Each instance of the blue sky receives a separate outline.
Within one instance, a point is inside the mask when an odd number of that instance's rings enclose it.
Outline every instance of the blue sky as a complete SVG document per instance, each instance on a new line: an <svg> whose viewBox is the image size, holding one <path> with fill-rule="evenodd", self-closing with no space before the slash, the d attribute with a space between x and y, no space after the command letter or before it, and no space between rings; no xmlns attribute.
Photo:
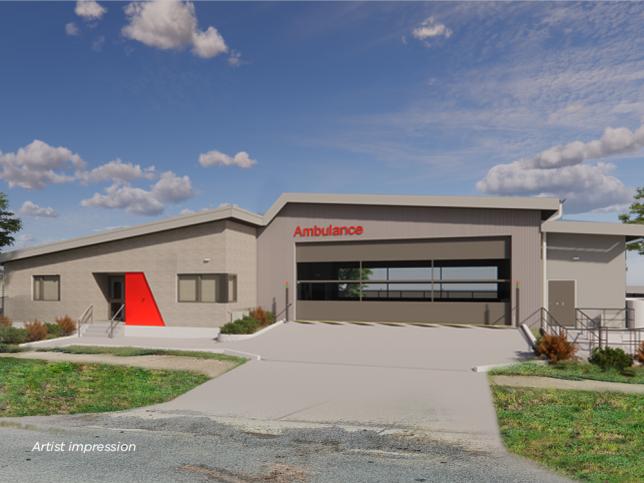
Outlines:
<svg viewBox="0 0 644 483"><path fill-rule="evenodd" d="M614 221L637 185L644 184L644 40L644 3L219 3L166 1L147 4L97 2L0 3L0 184L25 222L18 246L42 243L232 202L260 213L283 191L427 194L550 194L566 198L568 217ZM644 262L633 260L629 278L644 283Z"/></svg>

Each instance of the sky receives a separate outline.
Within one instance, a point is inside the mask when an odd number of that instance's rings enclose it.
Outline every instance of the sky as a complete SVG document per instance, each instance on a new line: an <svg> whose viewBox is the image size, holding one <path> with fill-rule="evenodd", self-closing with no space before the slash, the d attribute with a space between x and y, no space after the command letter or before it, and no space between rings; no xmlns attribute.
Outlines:
<svg viewBox="0 0 644 483"><path fill-rule="evenodd" d="M243 2L231 3L155 0L145 3L113 2L0 2L0 186L25 224L15 247L45 243L231 203L263 213L283 191L310 192L454 195L550 195L565 199L566 218L615 222L644 179L644 3L531 3ZM629 256L628 282L644 284L644 257Z"/></svg>

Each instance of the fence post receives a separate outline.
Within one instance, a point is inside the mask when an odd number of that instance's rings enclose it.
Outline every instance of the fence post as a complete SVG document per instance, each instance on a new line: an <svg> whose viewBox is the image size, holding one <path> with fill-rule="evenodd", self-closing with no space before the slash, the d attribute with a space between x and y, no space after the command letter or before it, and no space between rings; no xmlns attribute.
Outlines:
<svg viewBox="0 0 644 483"><path fill-rule="evenodd" d="M288 323L289 319L289 291L288 282L285 282L285 319Z"/></svg>
<svg viewBox="0 0 644 483"><path fill-rule="evenodd" d="M516 321L515 326L518 327L520 326L520 294L519 281L517 281L516 284L516 289L515 294L516 302L515 307L516 305Z"/></svg>

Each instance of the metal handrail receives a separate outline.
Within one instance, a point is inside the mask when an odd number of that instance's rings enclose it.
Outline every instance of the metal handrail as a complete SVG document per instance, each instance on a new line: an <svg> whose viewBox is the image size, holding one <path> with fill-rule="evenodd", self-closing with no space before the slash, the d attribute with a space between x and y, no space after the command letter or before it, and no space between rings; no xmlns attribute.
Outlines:
<svg viewBox="0 0 644 483"><path fill-rule="evenodd" d="M87 322L88 317L93 323L93 304L90 304L81 315L77 320L77 333L79 338L81 335L81 328L84 323L88 323Z"/></svg>
<svg viewBox="0 0 644 483"><path fill-rule="evenodd" d="M125 308L125 304L121 304L121 305L117 311L112 317L110 321L110 325L107 332L109 338L113 338L113 333L116 326L121 321L117 319L117 318L124 309Z"/></svg>
<svg viewBox="0 0 644 483"><path fill-rule="evenodd" d="M275 321L279 320L278 317L286 312L293 304L293 302L291 302L286 305L286 306L282 311L274 315L274 319Z"/></svg>

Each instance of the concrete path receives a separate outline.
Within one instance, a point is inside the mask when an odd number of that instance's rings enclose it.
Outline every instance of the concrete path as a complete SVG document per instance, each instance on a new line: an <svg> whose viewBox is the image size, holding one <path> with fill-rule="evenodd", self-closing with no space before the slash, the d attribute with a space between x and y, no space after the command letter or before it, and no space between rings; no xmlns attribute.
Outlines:
<svg viewBox="0 0 644 483"><path fill-rule="evenodd" d="M304 475L303 480L320 482L499 481L534 482L567 481L533 463L507 453L501 445L486 374L473 373L472 366L515 361L530 354L518 331L475 328L306 325L287 324L260 337L244 342L221 344L209 341L105 339L73 341L64 345L92 342L110 345L241 351L261 354L263 359L251 361L163 405L116 413L88 415L22 418L18 421L0 421L0 452L16 464L0 467L0 481L46 481L50 474L64 475L65 482L86 482L103 474L105 481L294 481L293 475ZM37 453L30 450L35 441L116 442L136 443L136 453L118 455Z"/></svg>
<svg viewBox="0 0 644 483"><path fill-rule="evenodd" d="M1 357L11 357L21 359L35 359L49 361L65 361L79 363L92 363L139 367L148 369L171 370L183 370L201 373L211 378L218 377L236 366L233 362L178 356L150 355L140 356L117 356L109 354L69 354L57 352L21 352L0 354Z"/></svg>
<svg viewBox="0 0 644 483"><path fill-rule="evenodd" d="M502 386L539 388L593 391L599 391L616 392L638 394L644 394L644 385L590 380L567 380L554 378L535 376L523 376L497 375L491 377L492 383Z"/></svg>
<svg viewBox="0 0 644 483"><path fill-rule="evenodd" d="M501 444L486 376L470 371L476 365L514 361L526 356L527 346L517 331L494 329L402 326L311 325L288 324L253 340L219 345L224 348L260 354L262 360L249 363L153 410L164 412L196 412L210 416L271 421L337 424L385 428L404 428L445 440L482 448L500 448Z"/></svg>
<svg viewBox="0 0 644 483"><path fill-rule="evenodd" d="M471 372L473 366L516 361L532 356L518 330L474 327L360 325L346 324L338 325L289 323L247 341L223 343L207 340L148 339L142 338L84 338L62 341L57 345L91 344L190 349L261 354L261 361L252 361L169 402L151 409L158 412L198 413L221 418L351 425L384 428L406 428L445 440L485 448L502 447L486 375Z"/></svg>

